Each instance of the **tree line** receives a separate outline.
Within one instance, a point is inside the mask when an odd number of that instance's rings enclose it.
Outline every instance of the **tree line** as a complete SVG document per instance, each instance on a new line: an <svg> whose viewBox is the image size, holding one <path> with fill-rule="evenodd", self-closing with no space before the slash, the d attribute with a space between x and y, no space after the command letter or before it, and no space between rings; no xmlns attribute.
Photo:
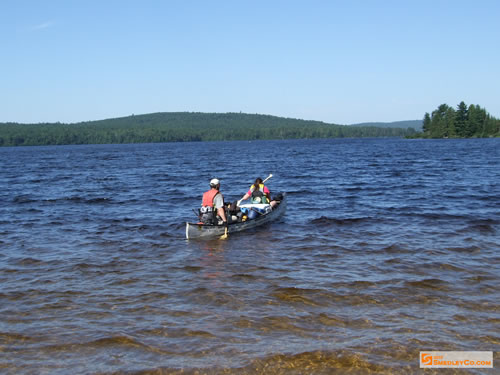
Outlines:
<svg viewBox="0 0 500 375"><path fill-rule="evenodd" d="M435 110L431 114L425 113L423 121L423 133L413 136L419 136L425 138L459 138L482 137L496 137L500 136L500 120L492 116L483 108L478 105L471 105L467 106L463 100L457 105L456 109L445 104L442 104Z"/></svg>
<svg viewBox="0 0 500 375"><path fill-rule="evenodd" d="M68 145L73 144L153 143L172 142L205 141L284 139L363 137L401 137L410 136L416 133L414 129L383 128L370 126L364 127L354 127L343 125L328 124L323 122L294 119L265 115L234 113L218 114L196 113L156 113L72 124L52 123L28 124L10 123L0 123L0 146Z"/></svg>

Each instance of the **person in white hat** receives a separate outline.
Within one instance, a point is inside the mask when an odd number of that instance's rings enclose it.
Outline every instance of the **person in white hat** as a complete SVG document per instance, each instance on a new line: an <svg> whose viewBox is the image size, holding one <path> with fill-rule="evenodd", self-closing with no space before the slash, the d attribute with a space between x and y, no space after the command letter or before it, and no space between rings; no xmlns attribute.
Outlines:
<svg viewBox="0 0 500 375"><path fill-rule="evenodd" d="M210 182L210 190L206 191L203 195L202 202L202 207L200 211L202 214L202 222L211 221L217 225L219 217L222 221L225 226L227 223L227 219L225 214L224 205L224 199L222 193L220 193L220 181L214 177ZM216 212L218 217L214 218Z"/></svg>

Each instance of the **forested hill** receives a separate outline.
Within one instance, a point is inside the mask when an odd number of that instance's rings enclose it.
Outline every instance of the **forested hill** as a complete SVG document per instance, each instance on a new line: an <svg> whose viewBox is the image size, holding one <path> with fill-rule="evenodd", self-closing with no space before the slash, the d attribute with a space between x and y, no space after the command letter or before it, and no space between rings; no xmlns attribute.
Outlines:
<svg viewBox="0 0 500 375"><path fill-rule="evenodd" d="M69 124L57 123L24 124L12 123L0 123L0 146L54 145L73 144L149 143L158 142L206 141L233 140L286 139L313 138L368 137L403 137L415 133L410 129L363 127L329 124L317 121L310 121L265 115L234 113L218 114L181 112L183 113L158 113L139 115L95 121Z"/></svg>

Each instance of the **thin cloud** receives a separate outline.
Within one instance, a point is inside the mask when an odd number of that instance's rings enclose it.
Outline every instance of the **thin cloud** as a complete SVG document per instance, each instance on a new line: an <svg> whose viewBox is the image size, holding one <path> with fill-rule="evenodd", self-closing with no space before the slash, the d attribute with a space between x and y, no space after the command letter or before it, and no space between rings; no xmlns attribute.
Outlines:
<svg viewBox="0 0 500 375"><path fill-rule="evenodd" d="M51 21L47 21L47 22L42 23L31 28L32 32L33 31L41 30L46 29L51 27L55 24Z"/></svg>

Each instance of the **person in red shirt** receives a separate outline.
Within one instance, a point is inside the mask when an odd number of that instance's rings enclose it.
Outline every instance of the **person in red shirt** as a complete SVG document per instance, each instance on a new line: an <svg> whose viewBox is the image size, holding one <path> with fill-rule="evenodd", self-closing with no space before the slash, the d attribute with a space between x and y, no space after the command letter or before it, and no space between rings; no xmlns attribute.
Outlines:
<svg viewBox="0 0 500 375"><path fill-rule="evenodd" d="M242 201L247 200L245 199L251 198L251 203L257 203L270 204L272 208L278 203L271 200L271 195L269 189L263 184L263 180L260 177L255 180L255 182L248 191L237 204L240 205Z"/></svg>

